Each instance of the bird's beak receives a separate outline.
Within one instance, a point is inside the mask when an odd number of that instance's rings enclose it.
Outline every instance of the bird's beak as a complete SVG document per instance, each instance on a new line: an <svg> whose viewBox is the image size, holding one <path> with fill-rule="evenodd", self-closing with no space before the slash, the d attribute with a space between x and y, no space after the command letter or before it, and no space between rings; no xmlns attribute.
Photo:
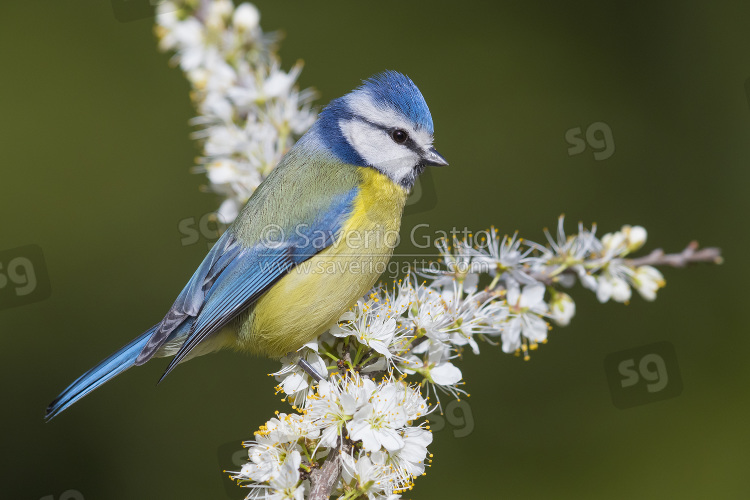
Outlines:
<svg viewBox="0 0 750 500"><path fill-rule="evenodd" d="M439 153L433 148L429 148L422 156L423 164L427 166L447 166L448 164L447 160Z"/></svg>

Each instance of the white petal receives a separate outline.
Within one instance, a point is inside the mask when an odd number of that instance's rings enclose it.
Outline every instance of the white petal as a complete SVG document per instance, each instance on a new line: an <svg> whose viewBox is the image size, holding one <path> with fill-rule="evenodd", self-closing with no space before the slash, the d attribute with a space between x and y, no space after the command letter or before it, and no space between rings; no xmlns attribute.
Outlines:
<svg viewBox="0 0 750 500"><path fill-rule="evenodd" d="M345 322L352 321L356 319L356 314L352 311L345 311L340 317L338 321L341 322Z"/></svg>
<svg viewBox="0 0 750 500"><path fill-rule="evenodd" d="M502 342L502 350L506 353L511 353L516 351L521 345L520 339L521 325L521 319L516 317L509 321L501 336Z"/></svg>
<svg viewBox="0 0 750 500"><path fill-rule="evenodd" d="M647 237L647 233L646 229L640 226L634 226L632 227L628 227L626 233L628 245L628 250L632 252L637 250L643 246L646 241Z"/></svg>
<svg viewBox="0 0 750 500"><path fill-rule="evenodd" d="M620 302L625 302L630 300L632 292L628 284L622 279L617 278L613 280L613 286L612 297L615 301Z"/></svg>
<svg viewBox="0 0 750 500"><path fill-rule="evenodd" d="M471 293L476 292L479 280L479 275L474 273L470 273L465 277L464 282L464 291L467 293Z"/></svg>
<svg viewBox="0 0 750 500"><path fill-rule="evenodd" d="M625 244L627 240L625 234L619 231L618 232L605 234L602 238L601 241L604 247L605 252L612 252L619 253L619 252Z"/></svg>
<svg viewBox="0 0 750 500"><path fill-rule="evenodd" d="M391 452L401 449L404 445L404 442L400 435L394 430L390 428L383 428L377 433L377 437L380 443L387 450ZM370 451L375 451L373 450L367 450Z"/></svg>
<svg viewBox="0 0 750 500"><path fill-rule="evenodd" d="M548 327L546 322L538 316L530 314L525 315L526 322L523 334L528 339L536 342L540 342L547 338Z"/></svg>
<svg viewBox="0 0 750 500"><path fill-rule="evenodd" d="M282 71L278 71L273 74L264 82L263 89L265 97L270 98L277 97L283 94L288 93L289 89L293 83L294 77L285 73Z"/></svg>
<svg viewBox="0 0 750 500"><path fill-rule="evenodd" d="M588 289L595 292L598 290L598 283L595 277L587 273L581 266L578 270L578 276L583 286Z"/></svg>
<svg viewBox="0 0 750 500"><path fill-rule="evenodd" d="M597 281L598 284L596 292L597 298L601 303L605 303L612 297L613 287L610 281L603 276L600 276Z"/></svg>
<svg viewBox="0 0 750 500"><path fill-rule="evenodd" d="M375 362L366 366L362 371L366 373L386 370L388 365L387 364L388 362L386 357L378 357Z"/></svg>
<svg viewBox="0 0 750 500"><path fill-rule="evenodd" d="M238 173L234 166L233 162L230 160L220 160L207 165L207 175L211 183L218 184L223 184L232 182L238 179Z"/></svg>
<svg viewBox="0 0 750 500"><path fill-rule="evenodd" d="M283 380L280 385L286 394L293 394L297 392L308 388L308 383L305 376L298 373L292 373Z"/></svg>
<svg viewBox="0 0 750 500"><path fill-rule="evenodd" d="M447 362L430 369L430 376L435 383L439 385L453 385L457 383L461 380L462 376L461 370L451 363Z"/></svg>
<svg viewBox="0 0 750 500"><path fill-rule="evenodd" d="M567 326L574 315L575 315L576 309L575 303L569 295L562 293L558 293L554 302L550 304L550 312L553 320L560 326Z"/></svg>
<svg viewBox="0 0 750 500"><path fill-rule="evenodd" d="M347 393L343 393L340 397L340 403L344 413L347 415L354 415L358 409L358 402L356 398L352 395Z"/></svg>
<svg viewBox="0 0 750 500"><path fill-rule="evenodd" d="M545 286L541 284L534 284L525 286L520 300L520 307L527 307L531 308L537 305L543 301L545 290Z"/></svg>
<svg viewBox="0 0 750 500"><path fill-rule="evenodd" d="M513 286L508 289L506 297L507 303L514 306L518 303L520 295L521 295L519 287Z"/></svg>
<svg viewBox="0 0 750 500"><path fill-rule="evenodd" d="M224 201L217 212L217 216L225 223L228 224L232 222L237 216L239 212L240 207L238 201L230 198Z"/></svg>
<svg viewBox="0 0 750 500"><path fill-rule="evenodd" d="M410 461L415 462L423 460L426 456L427 446L433 442L433 436L431 432L421 427L409 427L404 430L403 436L405 444L399 455L403 458Z"/></svg>
<svg viewBox="0 0 750 500"><path fill-rule="evenodd" d="M348 328L343 328L338 325L331 326L330 333L334 336L340 338L344 338L351 335L355 335L357 333Z"/></svg>
<svg viewBox="0 0 750 500"><path fill-rule="evenodd" d="M249 30L253 29L259 25L260 18L260 14L257 8L251 4L246 2L239 5L236 9L233 16L233 24L237 27L245 30Z"/></svg>
<svg viewBox="0 0 750 500"><path fill-rule="evenodd" d="M358 424L349 422L351 423L347 423L347 428L351 427L350 434L352 440L361 440L363 447L366 451L375 451L381 448L381 445L375 431L367 424L362 423Z"/></svg>
<svg viewBox="0 0 750 500"><path fill-rule="evenodd" d="M332 448L336 446L338 442L338 428L334 425L325 429L322 434L320 444L327 447Z"/></svg>
<svg viewBox="0 0 750 500"><path fill-rule="evenodd" d="M380 354L388 358L392 356L388 348L388 344L378 340L371 340L365 343L371 348Z"/></svg>
<svg viewBox="0 0 750 500"><path fill-rule="evenodd" d="M307 343L302 346L298 351L302 349L303 348L308 348L318 353L319 347L317 340L313 340L313 341Z"/></svg>

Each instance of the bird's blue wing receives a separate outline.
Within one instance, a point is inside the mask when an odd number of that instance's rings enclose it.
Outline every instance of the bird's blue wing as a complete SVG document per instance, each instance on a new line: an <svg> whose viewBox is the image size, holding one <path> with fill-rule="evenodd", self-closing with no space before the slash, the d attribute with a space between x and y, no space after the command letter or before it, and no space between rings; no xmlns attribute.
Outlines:
<svg viewBox="0 0 750 500"><path fill-rule="evenodd" d="M325 212L321 213L310 222L294 228L287 228L289 236L282 242L271 245L260 243L250 247L244 247L235 241L228 240L222 244L227 248L215 256L208 255L206 260L212 260L205 273L197 274L193 279L198 279L202 286L197 287L190 284L186 287L188 294L179 298L183 311L201 300L201 305L189 334L163 375L162 379L196 347L204 340L218 331L249 306L292 268L310 258L333 243L351 212L352 204L358 190L355 188L335 198Z"/></svg>
<svg viewBox="0 0 750 500"><path fill-rule="evenodd" d="M242 249L234 234L227 230L214 245L164 317L141 350L134 364L141 365L148 361L164 343L168 341L172 333L189 318L197 316L203 306L206 294L221 273L239 254Z"/></svg>

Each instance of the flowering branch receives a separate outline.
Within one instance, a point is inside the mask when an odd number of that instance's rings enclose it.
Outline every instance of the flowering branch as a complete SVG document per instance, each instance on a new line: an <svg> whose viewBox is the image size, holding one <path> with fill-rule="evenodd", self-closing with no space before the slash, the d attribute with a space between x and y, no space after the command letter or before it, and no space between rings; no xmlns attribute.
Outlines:
<svg viewBox="0 0 750 500"><path fill-rule="evenodd" d="M288 73L281 69L277 53L278 34L263 32L259 25L260 15L256 7L246 2L235 8L231 0L169 0L159 4L155 29L161 49L175 53L172 61L180 66L191 85L191 98L199 114L190 122L199 128L192 136L203 144L203 152L194 171L207 174L209 182L208 190L225 198L217 214L223 223L230 223L255 189L277 164L286 152L316 119L316 112L310 107L315 94L311 89L300 91L294 86L303 66L298 62Z"/></svg>
<svg viewBox="0 0 750 500"><path fill-rule="evenodd" d="M630 301L633 288L646 300L653 300L665 283L661 272L649 264L671 265L703 261L718 262L718 249L699 251L692 243L683 253L665 257L662 252L635 259L627 257L645 244L647 233L641 226L627 226L598 238L594 229L579 226L578 233L566 236L561 216L555 237L548 233L545 246L515 236L499 238L496 230L481 232L467 240L440 241L441 264L409 274L404 280L376 288L342 316L336 325L317 340L282 359L282 368L273 374L280 383L278 387L295 410L294 430L281 430L289 425L273 418L256 433L256 441L248 443L250 462L231 476L251 491L247 498L327 498L332 494L347 500L360 497L391 499L413 486L414 477L425 473L431 434L422 417L441 407L440 396L467 397L460 368L454 363L467 347L478 355L480 342L501 346L502 350L530 360L531 352L547 341L551 323L566 326L575 314L575 301L561 288L570 288L577 282L596 293L598 300ZM311 470L311 474L288 475L286 484L272 482L284 472L290 443L314 451L298 470ZM269 440L267 432L273 427L276 437ZM321 381L307 373L324 375Z"/></svg>
<svg viewBox="0 0 750 500"><path fill-rule="evenodd" d="M663 249L655 249L648 255L633 259L625 259L625 262L629 267L636 268L643 266L661 266L681 268L691 264L708 263L719 264L723 263L723 259L720 248L711 247L700 249L697 241L691 241L681 253L666 254ZM542 273L533 274L533 278L547 285L552 285L555 281L554 277ZM568 274L573 273L572 269L564 272Z"/></svg>
<svg viewBox="0 0 750 500"><path fill-rule="evenodd" d="M325 499L334 494L340 499L398 499L429 466L432 436L424 416L442 408L440 396L467 397L460 368L453 363L468 349L478 355L482 342L528 360L532 351L547 342L552 325L567 326L576 312L574 300L566 291L578 283L595 294L599 301L629 302L633 291L652 302L666 281L656 266L680 267L697 262L721 263L719 248L699 249L695 241L675 255L656 250L642 257L632 257L647 241L645 228L626 225L598 238L595 227L587 228L579 223L577 232L567 236L561 216L554 236L545 230L546 241L543 245L514 235L500 238L494 227L463 240L437 241L441 261L425 269L415 269L390 286L380 285L361 299L323 335L282 359L282 366L274 375L291 408L290 413L278 413L254 433L254 440L243 443L248 449L248 462L230 476L248 490L247 499ZM191 95L199 115L191 122L200 128L194 136L204 144L198 170L207 173L211 189L225 198L218 213L226 223L233 220L242 205L288 149L315 120L311 91L299 91L293 86L302 67L298 64L288 74L280 69L275 47L278 37L260 30L258 9L246 2L236 7L228 0L174 0L160 4L156 30L162 50L170 50L192 85Z"/></svg>

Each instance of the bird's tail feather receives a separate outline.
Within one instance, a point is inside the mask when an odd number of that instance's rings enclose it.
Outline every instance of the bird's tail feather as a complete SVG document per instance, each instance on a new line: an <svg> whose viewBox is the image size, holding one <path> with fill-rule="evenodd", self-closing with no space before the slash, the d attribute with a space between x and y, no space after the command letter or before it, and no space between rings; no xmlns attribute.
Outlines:
<svg viewBox="0 0 750 500"><path fill-rule="evenodd" d="M137 357L159 325L156 325L82 375L69 386L47 407L45 417L48 421L86 395L106 382L133 366Z"/></svg>

